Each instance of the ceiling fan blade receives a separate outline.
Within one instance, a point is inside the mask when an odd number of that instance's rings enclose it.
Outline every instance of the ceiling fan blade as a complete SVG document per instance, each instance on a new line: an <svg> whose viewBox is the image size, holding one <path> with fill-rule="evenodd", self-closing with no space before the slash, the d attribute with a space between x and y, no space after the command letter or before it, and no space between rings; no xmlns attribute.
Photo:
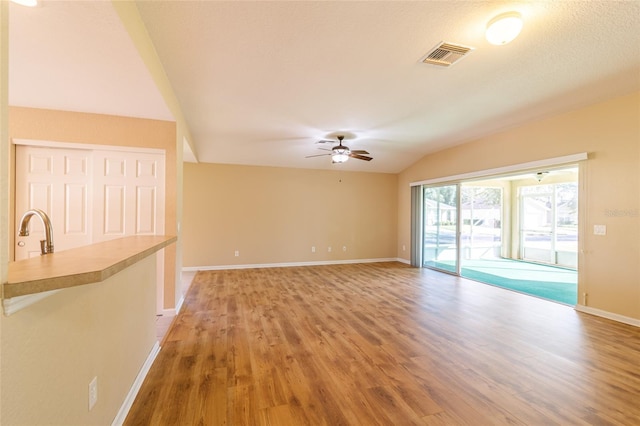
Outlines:
<svg viewBox="0 0 640 426"><path fill-rule="evenodd" d="M323 144L328 143L332 144L336 142L335 141L325 140L319 140L314 143L319 144Z"/></svg>
<svg viewBox="0 0 640 426"><path fill-rule="evenodd" d="M367 151L363 150L351 150L351 153L354 154L363 154L368 155L369 153Z"/></svg>
<svg viewBox="0 0 640 426"><path fill-rule="evenodd" d="M371 161L372 159L372 157L365 156L357 154L355 154L352 152L349 156L352 158L368 161Z"/></svg>
<svg viewBox="0 0 640 426"><path fill-rule="evenodd" d="M328 151L332 151L332 149L324 148L317 148L320 150Z"/></svg>
<svg viewBox="0 0 640 426"><path fill-rule="evenodd" d="M323 154L313 155L307 156L304 158L309 158L323 156L327 156L331 155L330 153L328 154Z"/></svg>

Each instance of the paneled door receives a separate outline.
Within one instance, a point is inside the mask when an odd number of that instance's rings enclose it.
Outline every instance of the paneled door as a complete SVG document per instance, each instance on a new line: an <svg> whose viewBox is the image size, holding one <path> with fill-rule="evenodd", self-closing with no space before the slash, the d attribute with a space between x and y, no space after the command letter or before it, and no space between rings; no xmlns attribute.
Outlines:
<svg viewBox="0 0 640 426"><path fill-rule="evenodd" d="M31 209L41 209L50 217L54 232L54 250L58 251L91 244L91 224L92 206L90 202L92 189L92 154L91 150L49 148L17 145L16 150L16 201L15 206L16 234L20 225L19 221L24 213ZM40 219L34 216L30 221L30 235L26 237L16 237L15 260L18 260L40 255L40 240L44 239L44 230Z"/></svg>
<svg viewBox="0 0 640 426"><path fill-rule="evenodd" d="M96 151L94 153L94 200L93 233L95 242L131 235L152 235L164 233L164 156L152 153L126 153L115 151Z"/></svg>

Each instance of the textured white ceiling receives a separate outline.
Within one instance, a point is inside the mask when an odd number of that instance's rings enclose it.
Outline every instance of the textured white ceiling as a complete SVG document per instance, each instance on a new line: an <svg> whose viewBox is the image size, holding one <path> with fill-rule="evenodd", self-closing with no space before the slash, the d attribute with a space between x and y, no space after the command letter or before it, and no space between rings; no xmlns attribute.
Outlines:
<svg viewBox="0 0 640 426"><path fill-rule="evenodd" d="M123 26L110 1L56 1L40 0L41 5L34 9L10 3L9 19L9 105L118 115L167 120L174 120L130 38Z"/></svg>
<svg viewBox="0 0 640 426"><path fill-rule="evenodd" d="M386 172L399 172L427 153L495 132L537 118L640 89L640 2L498 1L351 2L347 1L138 1L137 5L187 119L199 161L207 162ZM26 79L10 78L11 100L14 104L114 113L167 119L168 112L142 66L108 2L46 2L32 16L15 19L11 8L10 73L51 69L53 74L35 88L24 89ZM483 37L487 21L505 11L519 11L526 21L521 36L506 46L491 46ZM303 158L320 152L313 142L345 132L348 147L368 150L375 159L370 162L351 160L346 164L332 165L328 157ZM441 40L475 47L474 53L448 69L419 64L419 60ZM44 45L25 40L27 32ZM49 13L49 9L64 8L64 13ZM22 34L21 42L13 42L15 34Z"/></svg>

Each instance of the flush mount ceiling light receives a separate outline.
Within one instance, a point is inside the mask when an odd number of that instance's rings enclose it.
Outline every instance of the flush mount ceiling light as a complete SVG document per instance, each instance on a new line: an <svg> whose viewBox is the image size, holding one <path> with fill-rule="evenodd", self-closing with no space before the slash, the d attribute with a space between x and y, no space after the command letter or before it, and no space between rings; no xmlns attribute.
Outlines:
<svg viewBox="0 0 640 426"><path fill-rule="evenodd" d="M522 29L523 23L521 14L517 12L508 12L497 16L487 23L486 38L491 44L498 45L503 45L509 43L517 37Z"/></svg>
<svg viewBox="0 0 640 426"><path fill-rule="evenodd" d="M38 5L38 0L11 0L13 3L18 4L24 6L30 7L34 7Z"/></svg>

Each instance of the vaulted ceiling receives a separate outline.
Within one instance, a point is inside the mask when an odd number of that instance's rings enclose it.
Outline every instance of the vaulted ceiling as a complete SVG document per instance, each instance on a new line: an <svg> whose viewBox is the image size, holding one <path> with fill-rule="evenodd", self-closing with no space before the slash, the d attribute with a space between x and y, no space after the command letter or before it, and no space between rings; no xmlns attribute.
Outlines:
<svg viewBox="0 0 640 426"><path fill-rule="evenodd" d="M185 115L199 161L205 162L397 173L427 153L459 144L535 119L640 89L640 2L500 1L403 1L364 2L336 1L137 1L138 9ZM44 1L35 9L10 5L10 105L14 105L172 120L172 116L109 1ZM522 13L525 28L517 39L504 46L493 46L484 39L485 24L495 16L508 10ZM348 147L369 151L375 160L332 164L329 157L304 158L321 152L316 141L343 134ZM468 56L449 68L423 64L420 59L442 40L475 48Z"/></svg>

